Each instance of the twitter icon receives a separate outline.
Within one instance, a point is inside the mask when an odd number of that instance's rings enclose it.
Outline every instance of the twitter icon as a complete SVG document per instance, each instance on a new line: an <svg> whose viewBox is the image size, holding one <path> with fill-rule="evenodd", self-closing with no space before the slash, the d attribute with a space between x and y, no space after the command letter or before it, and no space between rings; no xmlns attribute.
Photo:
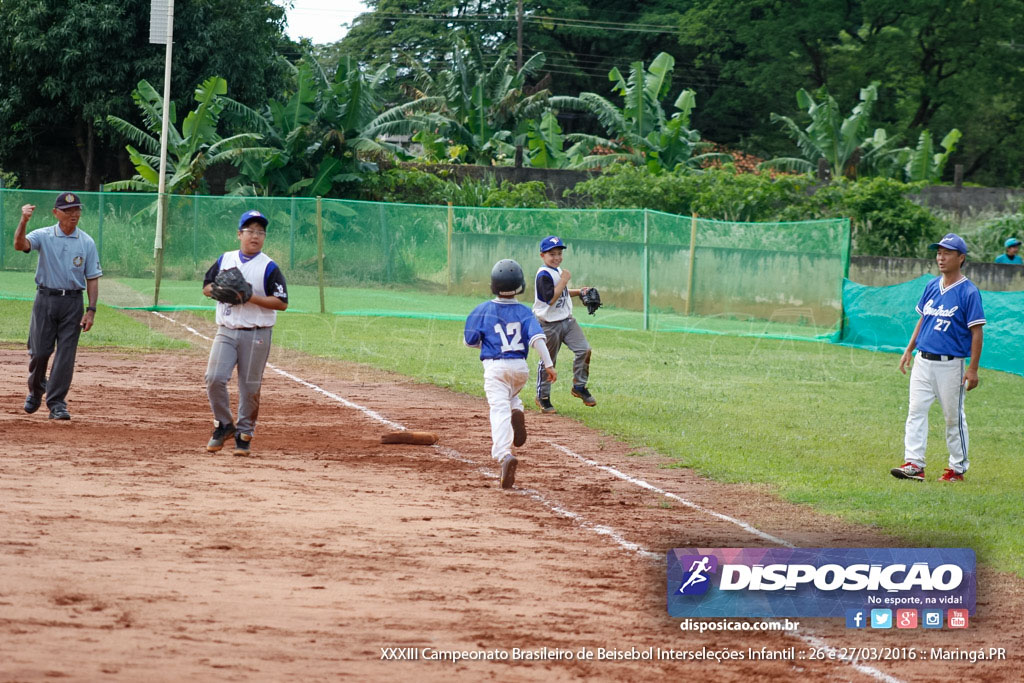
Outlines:
<svg viewBox="0 0 1024 683"><path fill-rule="evenodd" d="M871 627L878 629L888 629L892 628L892 611L889 609L872 609L870 614L871 620Z"/></svg>

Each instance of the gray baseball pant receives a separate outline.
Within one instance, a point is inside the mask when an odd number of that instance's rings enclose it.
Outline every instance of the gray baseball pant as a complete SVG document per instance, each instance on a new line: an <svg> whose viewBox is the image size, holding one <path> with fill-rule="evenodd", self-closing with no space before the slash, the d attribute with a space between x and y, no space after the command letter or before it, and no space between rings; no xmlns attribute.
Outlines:
<svg viewBox="0 0 1024 683"><path fill-rule="evenodd" d="M564 320L553 322L539 321L546 336L546 345L551 356L552 362L556 362L558 351L563 343L575 354L573 365L573 386L586 386L589 378L589 369L591 353L591 348L582 330L577 322L572 316ZM538 365L537 380L537 396L543 398L550 398L550 385L542 362Z"/></svg>
<svg viewBox="0 0 1024 683"><path fill-rule="evenodd" d="M235 424L237 433L253 434L259 411L262 378L269 355L272 333L271 327L242 330L219 326L211 349L205 378L209 402L215 419L222 424ZM238 388L239 394L237 420L233 420L227 385L236 366L238 370Z"/></svg>
<svg viewBox="0 0 1024 683"><path fill-rule="evenodd" d="M83 301L81 293L63 296L51 295L39 291L34 301L31 318L27 346L30 357L28 383L29 394L39 397L46 394L48 408L66 407L66 397L72 381L83 313ZM47 380L47 366L56 344L56 354Z"/></svg>

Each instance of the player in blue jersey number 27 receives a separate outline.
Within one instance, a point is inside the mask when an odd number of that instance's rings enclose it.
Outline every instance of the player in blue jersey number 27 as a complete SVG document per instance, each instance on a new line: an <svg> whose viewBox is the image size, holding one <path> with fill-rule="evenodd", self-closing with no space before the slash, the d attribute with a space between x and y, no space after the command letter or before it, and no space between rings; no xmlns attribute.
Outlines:
<svg viewBox="0 0 1024 683"><path fill-rule="evenodd" d="M968 252L966 244L958 235L950 233L929 248L937 251L936 260L941 275L927 284L916 308L921 317L900 360L900 370L905 374L915 347L918 352L913 362L909 392L910 400L905 432L905 464L890 471L896 478L923 481L928 427L928 411L935 399L939 401L945 418L947 447L949 452L948 467L939 479L948 482L962 481L969 466L967 424L964 412L964 393L978 386L978 369L983 340L982 326L986 323L979 289L960 272ZM965 368L965 360L969 356L969 365Z"/></svg>
<svg viewBox="0 0 1024 683"><path fill-rule="evenodd" d="M529 369L526 361L529 345L536 349L541 358L548 380L554 383L556 374L545 340L545 336L531 309L517 302L514 297L525 290L525 281L522 269L515 260L505 259L494 265L491 275L491 289L497 298L478 305L466 319L464 341L467 346L480 349L480 358L484 367L484 386L490 409L490 421L492 440L492 456L500 463L500 487L507 489L513 486L518 460L512 452L512 446L521 447L526 441L525 417L519 393L528 381Z"/></svg>

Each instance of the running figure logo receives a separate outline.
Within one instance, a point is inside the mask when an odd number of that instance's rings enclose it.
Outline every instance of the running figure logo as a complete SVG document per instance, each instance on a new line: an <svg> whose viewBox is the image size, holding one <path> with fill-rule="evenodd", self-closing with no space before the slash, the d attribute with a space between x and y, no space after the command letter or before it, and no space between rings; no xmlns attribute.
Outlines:
<svg viewBox="0 0 1024 683"><path fill-rule="evenodd" d="M718 567L718 558L713 555L691 555L680 558L680 567L688 567L683 582L678 591L682 595L701 595L706 593L710 587L711 583L708 575L716 572Z"/></svg>

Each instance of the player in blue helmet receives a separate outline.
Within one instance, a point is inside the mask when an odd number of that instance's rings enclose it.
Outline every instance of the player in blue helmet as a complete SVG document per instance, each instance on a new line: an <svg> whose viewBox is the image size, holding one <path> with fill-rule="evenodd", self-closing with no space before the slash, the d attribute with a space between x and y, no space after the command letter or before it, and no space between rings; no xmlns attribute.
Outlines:
<svg viewBox="0 0 1024 683"><path fill-rule="evenodd" d="M535 348L540 356L549 382L556 381L556 373L545 342L545 336L531 309L515 301L515 297L526 289L522 268L515 260L505 259L496 263L491 272L491 289L496 298L478 305L467 318L464 333L464 342L467 346L480 349L480 356L484 369L484 386L490 408L490 420L492 440L492 456L500 463L500 487L507 489L514 484L518 460L512 452L512 446L523 446L527 437L523 407L519 394L529 378L529 369L526 360L529 346Z"/></svg>

